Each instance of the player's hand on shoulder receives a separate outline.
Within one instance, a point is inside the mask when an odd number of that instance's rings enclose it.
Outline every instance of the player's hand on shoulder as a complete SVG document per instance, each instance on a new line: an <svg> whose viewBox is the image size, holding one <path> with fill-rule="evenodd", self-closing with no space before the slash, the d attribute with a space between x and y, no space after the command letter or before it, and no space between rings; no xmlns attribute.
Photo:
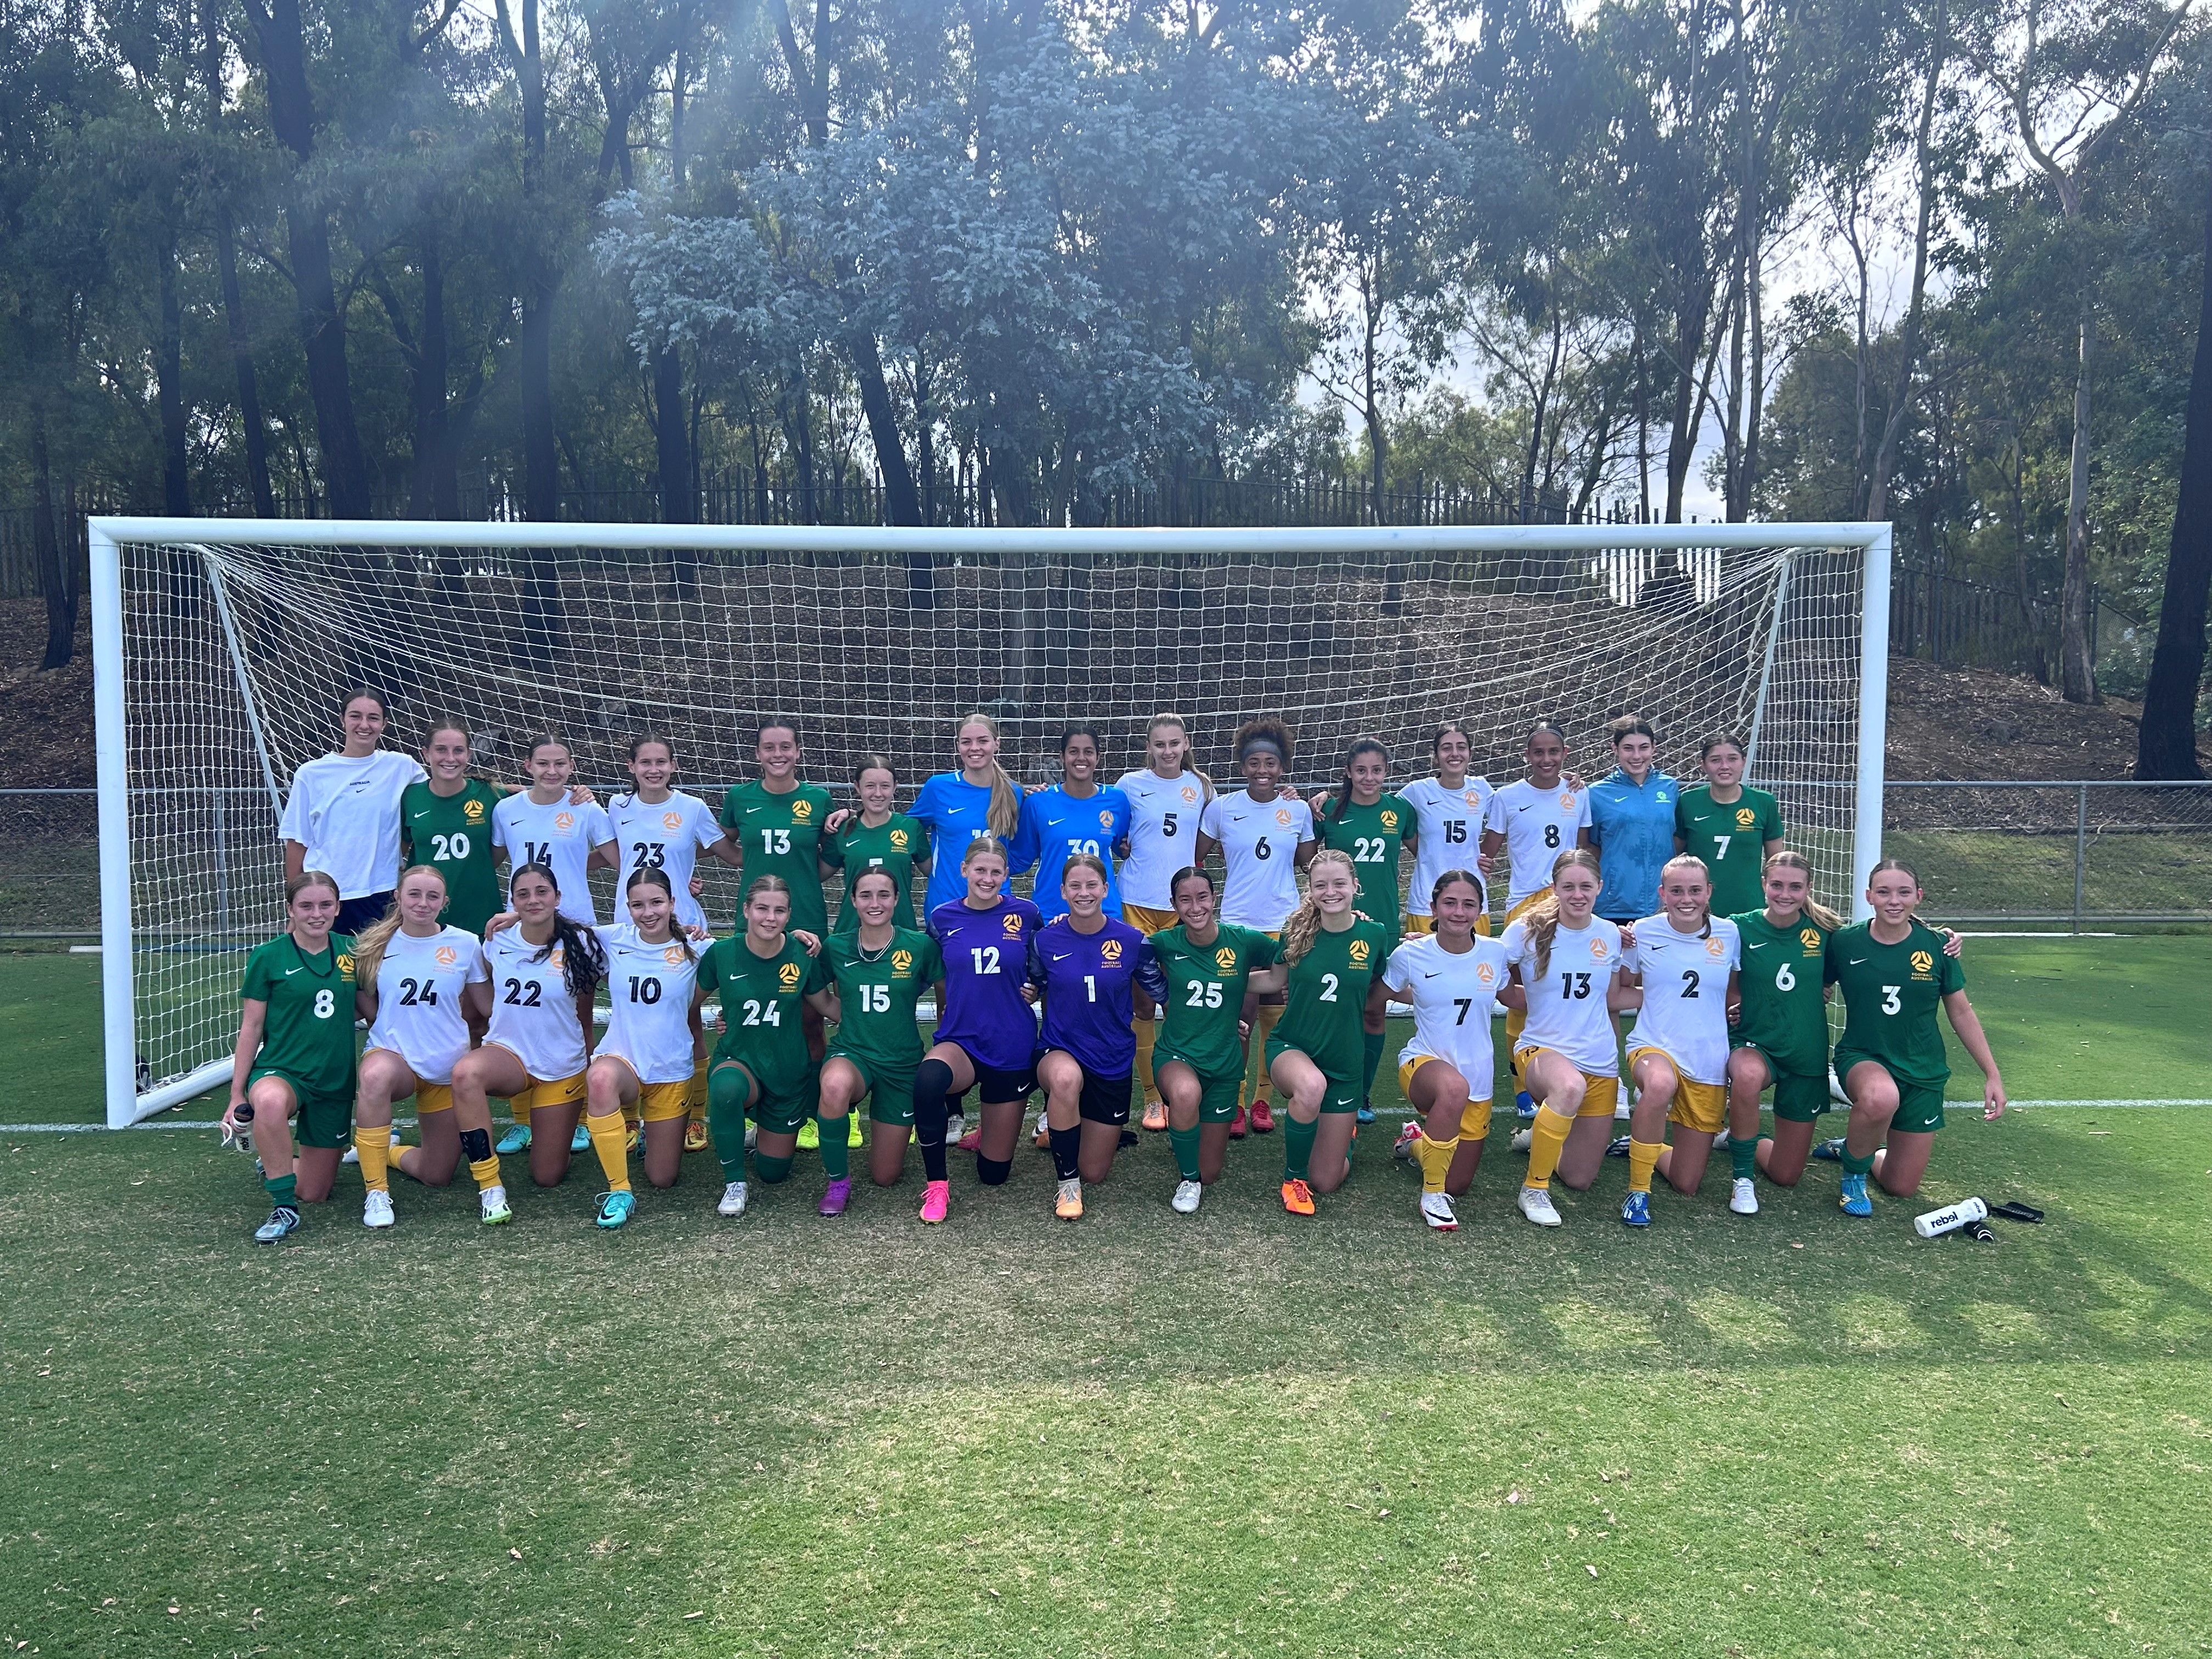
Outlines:
<svg viewBox="0 0 2212 1659"><path fill-rule="evenodd" d="M789 928L790 936L799 941L810 957L820 955L823 942L820 937L807 930L797 928Z"/></svg>
<svg viewBox="0 0 2212 1659"><path fill-rule="evenodd" d="M842 807L834 810L825 822L824 827L827 833L835 835L848 822L856 816L855 809Z"/></svg>
<svg viewBox="0 0 2212 1659"><path fill-rule="evenodd" d="M1945 927L1939 930L1944 935L1945 940L1943 953L1946 957L1955 959L1963 954L1963 936L1954 928Z"/></svg>
<svg viewBox="0 0 2212 1659"><path fill-rule="evenodd" d="M593 804L595 800L593 791L586 785L573 784L568 793L568 805L580 805Z"/></svg>
<svg viewBox="0 0 2212 1659"><path fill-rule="evenodd" d="M491 917L486 923L484 935L487 940L498 933L518 924L520 920L519 913L512 910L505 910Z"/></svg>

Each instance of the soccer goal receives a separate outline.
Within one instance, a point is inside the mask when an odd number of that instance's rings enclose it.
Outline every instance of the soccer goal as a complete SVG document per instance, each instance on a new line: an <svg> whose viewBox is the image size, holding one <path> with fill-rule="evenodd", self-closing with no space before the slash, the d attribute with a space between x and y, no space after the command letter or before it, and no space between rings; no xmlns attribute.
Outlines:
<svg viewBox="0 0 2212 1659"><path fill-rule="evenodd" d="M923 776L950 765L955 723L977 708L999 720L1010 770L1042 781L1061 722L1084 720L1106 733L1107 777L1140 763L1147 718L1170 709L1188 718L1202 769L1226 782L1233 729L1253 713L1281 713L1297 735L1291 775L1302 793L1330 782L1352 737L1380 734L1401 778L1425 775L1434 724L1456 717L1475 732L1475 768L1499 783L1519 775L1526 727L1547 717L1569 734L1572 764L1593 778L1610 768L1599 728L1630 709L1654 721L1668 770L1693 771L1698 737L1732 729L1748 739L1750 781L1779 793L1792 842L1812 857L1823 899L1850 909L1879 850L1891 535L1885 525L1182 530L948 530L105 519L91 523L107 1119L119 1127L218 1084L227 1073L245 953L282 926L280 807L295 768L335 745L340 690L366 683L392 703L391 743L412 749L439 714L468 720L483 775L515 781L530 734L560 732L602 795L623 786L628 738L650 730L676 744L681 787L711 799L748 773L752 726L771 713L799 724L809 775L842 790L862 754L888 755L907 800ZM709 914L728 916L736 884L724 882Z"/></svg>

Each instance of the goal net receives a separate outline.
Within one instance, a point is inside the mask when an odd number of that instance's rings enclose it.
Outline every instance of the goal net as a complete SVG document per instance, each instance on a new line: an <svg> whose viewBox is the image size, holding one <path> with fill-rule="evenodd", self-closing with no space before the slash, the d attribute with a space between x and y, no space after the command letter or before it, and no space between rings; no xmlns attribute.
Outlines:
<svg viewBox="0 0 2212 1659"><path fill-rule="evenodd" d="M1519 775L1525 730L1540 716L1568 733L1571 764L1593 779L1611 768L1600 728L1628 710L1655 723L1663 768L1692 775L1700 735L1735 730L1752 744L1750 781L1779 793L1791 842L1813 859L1820 897L1847 910L1878 842L1888 529L1862 525L1233 531L949 531L104 520L93 525L109 1121L121 1125L216 1085L228 1060L245 953L282 926L280 810L295 768L336 746L337 694L358 682L389 697L391 745L415 750L433 718L458 714L474 728L480 775L518 781L530 734L560 732L601 798L623 787L628 738L650 730L675 743L680 787L709 799L751 775L750 733L770 714L798 723L808 776L843 792L860 755L888 755L907 803L923 776L951 765L955 723L979 708L1000 721L1005 763L1018 780L1049 780L1060 724L1082 720L1105 733L1105 779L1142 763L1146 722L1159 710L1187 717L1200 769L1227 781L1233 730L1252 714L1280 713L1297 733L1292 779L1303 794L1334 779L1350 738L1379 734L1400 781L1425 774L1435 724L1455 717L1473 732L1476 769L1499 784ZM737 879L710 873L709 916L733 913Z"/></svg>

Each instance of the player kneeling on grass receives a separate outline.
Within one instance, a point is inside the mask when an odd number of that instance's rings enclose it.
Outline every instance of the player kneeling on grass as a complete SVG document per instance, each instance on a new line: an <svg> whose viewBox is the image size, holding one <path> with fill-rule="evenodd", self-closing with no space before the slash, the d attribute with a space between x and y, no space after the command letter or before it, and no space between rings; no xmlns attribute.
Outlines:
<svg viewBox="0 0 2212 1659"><path fill-rule="evenodd" d="M924 932L895 922L905 899L905 885L887 868L866 868L850 884L847 915L854 925L828 940L822 957L835 984L834 1036L821 1076L819 1091L823 1158L832 1175L819 1208L823 1216L842 1214L849 1199L850 1182L834 1169L848 1115L864 1096L869 1101L869 1172L876 1186L890 1186L900 1179L915 1120L915 1078L924 1051L916 1023L916 1006L925 989L944 975L937 942Z"/></svg>
<svg viewBox="0 0 2212 1659"><path fill-rule="evenodd" d="M430 1187L449 1183L467 1142L479 1183L481 1219L497 1225L512 1218L496 1155L490 1147L489 1103L476 1098L465 1115L456 1109L452 1084L453 1070L486 1028L490 1000L483 949L475 934L438 921L448 898L443 874L430 865L416 865L400 872L393 908L355 941L358 1012L371 1025L360 1065L354 1139L365 1188L363 1225L388 1228L396 1219L387 1183L391 1166ZM397 1151L392 1146L392 1102L412 1096L416 1103L420 1146Z"/></svg>
<svg viewBox="0 0 2212 1659"><path fill-rule="evenodd" d="M824 1017L836 1007L829 969L817 956L822 941L809 930L788 929L792 890L781 877L763 874L750 883L743 908L744 932L713 943L699 961L696 980L697 1000L720 992L722 1030L713 1054L708 1085L710 1136L726 1181L717 1213L741 1217L748 1205L744 1124L749 1116L757 1124L754 1170L763 1184L779 1184L789 1176L799 1130L819 1109L818 1070L809 1051L803 1015L809 1007ZM849 1181L848 1147L840 1123L840 1133L822 1138L819 1153L831 1181Z"/></svg>
<svg viewBox="0 0 2212 1659"><path fill-rule="evenodd" d="M507 1098L520 1123L543 1111L545 1132L528 1140L532 1178L540 1188L558 1185L566 1176L580 1108L585 1103L594 996L606 973L605 954L596 930L562 914L557 878L547 863L524 863L508 879L509 910L488 922L484 952L492 998L484 1043L457 1060L452 1075L455 1120L489 1122L488 1096ZM584 1121L588 1141L610 1184L596 1217L601 1227L619 1227L628 1219L634 1200L627 1173L624 1126L617 1109Z"/></svg>
<svg viewBox="0 0 2212 1659"><path fill-rule="evenodd" d="M1350 1174L1350 1151L1364 1087L1367 1024L1384 1009L1388 931L1357 911L1358 875L1350 855L1334 849L1316 853L1309 866L1308 893L1283 927L1282 967L1262 977L1287 986L1284 1016L1265 1043L1268 1076L1287 1101L1282 1201L1291 1214L1314 1215L1313 1191L1334 1192Z"/></svg>
<svg viewBox="0 0 2212 1659"><path fill-rule="evenodd" d="M1170 1205L1179 1214L1196 1212L1205 1187L1219 1180L1246 1071L1246 1044L1258 1000L1251 979L1278 961L1279 943L1265 933L1218 921L1213 878L1202 869L1188 866L1174 874L1170 890L1176 921L1149 939L1164 981L1163 1016L1153 1054L1153 1073L1166 1104L1170 1141L1181 1177Z"/></svg>
<svg viewBox="0 0 2212 1659"><path fill-rule="evenodd" d="M1936 1013L1939 1005L1984 1077L1984 1114L1993 1121L2008 1103L1998 1068L1966 992L1963 966L1945 952L1945 938L1917 919L1913 912L1923 896L1918 878L1910 866L1893 858L1876 864L1866 893L1874 917L1834 933L1826 945L1825 977L1839 987L1845 1009L1845 1028L1835 1048L1834 1066L1852 1103L1847 1133L1817 1154L1840 1160L1844 1170L1838 1202L1849 1215L1871 1216L1869 1173L1892 1195L1908 1198L1918 1191L1937 1132L1944 1124L1943 1094L1950 1072Z"/></svg>
<svg viewBox="0 0 2212 1659"><path fill-rule="evenodd" d="M1522 993L1509 988L1510 975L1503 944L1476 933L1486 909L1483 884L1471 871L1447 870L1438 877L1426 899L1434 932L1408 939L1391 954L1383 976L1387 990L1413 1005L1416 1030L1401 1054L1400 1086L1416 1116L1401 1136L1398 1149L1418 1160L1423 1176L1419 1215L1432 1230L1453 1231L1459 1223L1450 1199L1466 1192L1478 1168L1489 1132L1494 1059L1491 1020L1502 996L1518 1005Z"/></svg>
<svg viewBox="0 0 2212 1659"><path fill-rule="evenodd" d="M242 1011L228 1103L221 1122L228 1133L250 1124L273 1211L253 1236L257 1243L277 1243L300 1227L299 1203L328 1199L349 1133L356 1086L354 945L350 938L331 931L342 902L332 878L310 870L287 881L287 929L250 955L241 986ZM291 1119L299 1117L297 1153Z"/></svg>
<svg viewBox="0 0 2212 1659"><path fill-rule="evenodd" d="M1620 1066L1611 1010L1628 1004L1620 981L1624 952L1620 929L1593 913L1601 886L1596 854L1579 847L1560 854L1553 865L1550 889L1506 928L1503 942L1508 963L1526 999L1526 1018L1512 1059L1522 1085L1538 1103L1526 1176L1516 1201L1522 1215L1541 1227L1562 1224L1547 1190L1553 1174L1576 1190L1588 1188L1604 1159L1618 1095Z"/></svg>
<svg viewBox="0 0 2212 1659"><path fill-rule="evenodd" d="M1636 921L1632 930L1630 993L1641 1000L1626 1045L1636 1094L1629 1130L1630 1189L1621 1212L1625 1224L1649 1226L1654 1171L1686 1195L1696 1191L1727 1115L1728 1009L1735 994L1741 939L1735 921L1710 915L1711 884L1707 866L1694 855L1683 854L1662 866L1658 884L1662 913ZM1664 1144L1668 1123L1674 1125L1673 1145Z"/></svg>
<svg viewBox="0 0 2212 1659"><path fill-rule="evenodd" d="M1157 1001L1166 991L1146 937L1139 929L1104 912L1111 888L1103 859L1088 852L1068 854L1060 872L1060 893L1067 912L1034 933L1028 945L1026 995L1043 1006L1037 1077L1047 1095L1046 1119L1057 1182L1055 1215L1074 1220L1084 1213L1083 1184L1106 1179L1130 1115L1135 1053L1133 990L1141 976L1146 990Z"/></svg>

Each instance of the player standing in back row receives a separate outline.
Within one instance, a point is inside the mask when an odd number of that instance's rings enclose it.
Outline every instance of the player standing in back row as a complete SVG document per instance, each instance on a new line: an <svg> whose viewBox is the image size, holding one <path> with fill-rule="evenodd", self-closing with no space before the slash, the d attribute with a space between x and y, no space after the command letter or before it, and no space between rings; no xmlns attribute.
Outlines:
<svg viewBox="0 0 2212 1659"><path fill-rule="evenodd" d="M1410 937L1435 931L1431 897L1441 876L1449 869L1480 878L1474 867L1481 846L1489 801L1496 792L1486 778L1470 773L1473 744L1464 725L1449 720L1438 728L1432 740L1433 775L1414 781L1397 793L1416 814L1416 856L1406 897L1403 933ZM1486 938L1491 933L1486 885L1477 933Z"/></svg>
<svg viewBox="0 0 2212 1659"><path fill-rule="evenodd" d="M1401 940L1401 853L1419 844L1414 811L1403 798L1385 789L1390 765L1389 749L1377 737L1356 738L1346 753L1343 775L1334 791L1313 800L1317 837L1323 847L1344 852L1352 861L1359 886L1356 908L1384 930L1386 958ZM1363 1085L1356 1121L1362 1125L1374 1121L1370 1091L1384 1046L1384 1024L1380 1012L1368 1021L1363 1054Z"/></svg>
<svg viewBox="0 0 2212 1659"><path fill-rule="evenodd" d="M1705 781L1681 789L1675 805L1675 848L1699 859L1709 867L1712 890L1711 910L1715 915L1731 915L1761 907L1764 898L1761 875L1765 860L1782 849L1785 830L1776 796L1743 783L1747 750L1734 735L1722 733L1706 737L1699 750Z"/></svg>
<svg viewBox="0 0 2212 1659"><path fill-rule="evenodd" d="M1200 815L1215 794L1210 779L1188 764L1190 745L1187 724L1179 714L1156 714L1146 729L1146 768L1122 774L1115 785L1130 803L1126 857L1119 872L1124 920L1150 936L1175 925L1178 917L1171 888L1176 872L1194 865ZM1169 1117L1155 1075L1153 1056L1158 1034L1154 1007L1139 987L1135 1000L1136 1074L1144 1096L1142 1127L1153 1132L1169 1127Z"/></svg>
<svg viewBox="0 0 2212 1659"><path fill-rule="evenodd" d="M1524 742L1524 776L1498 789L1489 799L1480 846L1481 854L1493 859L1503 850L1508 860L1507 925L1526 914L1550 891L1551 872L1562 851L1588 847L1591 818L1588 795L1566 772L1567 750L1564 735L1550 721L1538 721ZM1510 1008L1505 1024L1509 1054L1515 1049L1527 1018L1526 1008ZM1516 1116L1526 1121L1535 1116L1535 1101L1524 1083L1516 1098Z"/></svg>

